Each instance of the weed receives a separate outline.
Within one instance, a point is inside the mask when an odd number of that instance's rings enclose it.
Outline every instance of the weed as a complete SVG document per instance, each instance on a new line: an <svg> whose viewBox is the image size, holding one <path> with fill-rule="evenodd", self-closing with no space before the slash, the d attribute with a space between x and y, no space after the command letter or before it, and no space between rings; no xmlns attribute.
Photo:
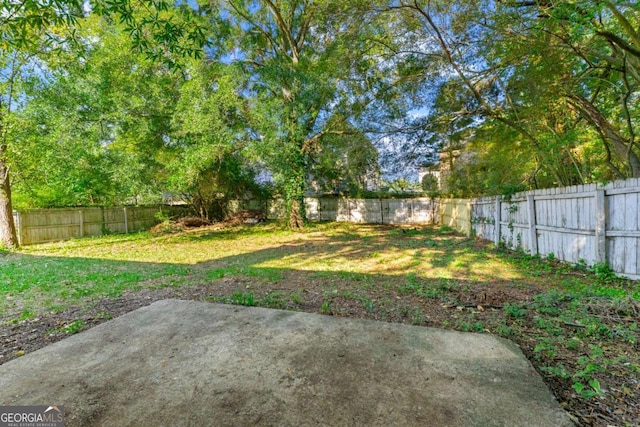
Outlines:
<svg viewBox="0 0 640 427"><path fill-rule="evenodd" d="M281 296L278 292L271 292L263 297L260 303L260 305L267 307L274 308L284 308L285 304Z"/></svg>
<svg viewBox="0 0 640 427"><path fill-rule="evenodd" d="M434 248L438 246L438 242L434 240L428 240L424 242L423 246L427 247L428 248Z"/></svg>
<svg viewBox="0 0 640 427"><path fill-rule="evenodd" d="M577 381L573 383L572 387L576 392L579 396L585 399L591 399L591 398L604 395L599 382L597 379L592 379L588 381L588 388L583 382Z"/></svg>
<svg viewBox="0 0 640 427"><path fill-rule="evenodd" d="M238 305L249 306L254 306L255 304L255 299L253 293L248 293L234 292L231 296L231 302Z"/></svg>
<svg viewBox="0 0 640 427"><path fill-rule="evenodd" d="M28 319L35 317L35 313L32 311L28 309L23 309L18 321L20 321Z"/></svg>
<svg viewBox="0 0 640 427"><path fill-rule="evenodd" d="M536 317L535 322L537 327L544 330L549 334L554 336L558 336L562 334L564 330L560 327L558 325L557 321L544 317Z"/></svg>
<svg viewBox="0 0 640 427"><path fill-rule="evenodd" d="M574 337L573 337L567 341L566 344L567 349L574 351L575 351L579 350L581 342L578 338Z"/></svg>
<svg viewBox="0 0 640 427"><path fill-rule="evenodd" d="M329 299L325 299L322 304L320 308L320 312L323 314L330 314L332 313L331 308L331 304Z"/></svg>
<svg viewBox="0 0 640 427"><path fill-rule="evenodd" d="M423 325L427 323L427 319L425 315L422 312L420 308L416 307L413 312L411 317L411 321L413 325Z"/></svg>
<svg viewBox="0 0 640 427"><path fill-rule="evenodd" d="M456 231L452 228L446 225L441 225L439 229L440 232L444 234L456 233L454 232Z"/></svg>
<svg viewBox="0 0 640 427"><path fill-rule="evenodd" d="M72 335L77 333L87 326L86 322L80 319L77 319L70 323L69 323L62 328L62 331L69 335Z"/></svg>
<svg viewBox="0 0 640 427"><path fill-rule="evenodd" d="M483 332L484 328L483 322L479 321L473 321L470 317L470 320L459 320L456 324L456 329L465 332L479 332L477 333Z"/></svg>
<svg viewBox="0 0 640 427"><path fill-rule="evenodd" d="M497 328L497 332L500 336L508 338L512 336L515 332L513 327L508 326L504 324L500 324Z"/></svg>
<svg viewBox="0 0 640 427"><path fill-rule="evenodd" d="M512 318L516 320L520 320L523 319L526 314L526 310L517 304L505 304L503 308L504 311L507 316Z"/></svg>
<svg viewBox="0 0 640 427"><path fill-rule="evenodd" d="M589 267L586 262L583 258L580 258L576 264L574 266L577 270L583 272L587 272L589 269Z"/></svg>
<svg viewBox="0 0 640 427"><path fill-rule="evenodd" d="M561 378L566 379L570 377L570 373L565 369L565 367L561 364L557 366L543 366L540 368L542 372L544 372L552 376Z"/></svg>
<svg viewBox="0 0 640 427"><path fill-rule="evenodd" d="M363 307L369 311L374 311L375 306L374 305L373 301L367 298L363 298L362 301Z"/></svg>
<svg viewBox="0 0 640 427"><path fill-rule="evenodd" d="M217 269L209 270L206 274L207 279L219 279L225 277L226 271L226 269L222 268Z"/></svg>
<svg viewBox="0 0 640 427"><path fill-rule="evenodd" d="M604 262L598 262L593 266L593 270L595 274L597 279L603 282L610 282L616 280L618 277L606 261Z"/></svg>
<svg viewBox="0 0 640 427"><path fill-rule="evenodd" d="M99 319L108 320L112 318L111 314L107 312L103 311L101 311L96 314L96 318Z"/></svg>
<svg viewBox="0 0 640 427"><path fill-rule="evenodd" d="M558 351L557 346L553 344L549 338L544 337L540 337L537 343L534 348L534 353L539 353L543 355L548 358L553 358L557 355ZM539 359L541 355L534 356Z"/></svg>
<svg viewBox="0 0 640 427"><path fill-rule="evenodd" d="M290 298L293 303L298 305L302 304L303 300L300 294L298 293L293 293L290 297Z"/></svg>
<svg viewBox="0 0 640 427"><path fill-rule="evenodd" d="M416 291L422 288L417 277L416 273L411 272L405 275L405 285L400 287L399 290L401 292L407 292Z"/></svg>
<svg viewBox="0 0 640 427"><path fill-rule="evenodd" d="M160 222L163 223L168 223L170 219L168 211L164 211L160 210L154 214L154 218Z"/></svg>

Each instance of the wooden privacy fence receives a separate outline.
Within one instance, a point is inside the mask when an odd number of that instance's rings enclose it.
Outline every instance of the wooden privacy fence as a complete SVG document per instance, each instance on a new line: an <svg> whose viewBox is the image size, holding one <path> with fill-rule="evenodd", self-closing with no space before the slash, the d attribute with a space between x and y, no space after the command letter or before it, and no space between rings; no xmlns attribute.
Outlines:
<svg viewBox="0 0 640 427"><path fill-rule="evenodd" d="M437 200L426 198L398 199L360 199L338 198L305 198L305 207L307 218L311 220L363 223L402 224L418 223L427 224L439 222L439 210ZM285 208L283 200L254 200L232 201L228 208L231 213L246 209L263 210L269 219L280 219L284 217Z"/></svg>
<svg viewBox="0 0 640 427"><path fill-rule="evenodd" d="M616 273L636 280L640 278L640 179L633 179L613 182L605 186L595 184L540 190L518 193L508 199L501 197L487 197L467 200L441 199L441 207L443 224L511 248L520 248L530 253L545 256L552 254L558 259L574 263L584 262L588 265L606 263Z"/></svg>
<svg viewBox="0 0 640 427"><path fill-rule="evenodd" d="M141 206L143 207L77 208L51 209L41 209L18 212L14 212L14 217L19 243L24 245L92 236L114 233L129 233L148 229L159 222L155 214L161 210L173 214L184 210L184 208L167 206Z"/></svg>
<svg viewBox="0 0 640 427"><path fill-rule="evenodd" d="M41 209L14 213L19 242L24 245L114 233L126 233L145 230L158 223L156 213L161 210L173 215L189 213L187 208L175 206L146 206L140 207L85 208ZM410 223L437 223L439 219L438 201L426 198L406 199L356 199L334 198L305 198L305 207L309 220L339 221L365 223L403 224ZM228 203L227 211L232 214L238 211L250 209L264 211L268 219L280 219L284 217L285 208L283 200L233 200Z"/></svg>

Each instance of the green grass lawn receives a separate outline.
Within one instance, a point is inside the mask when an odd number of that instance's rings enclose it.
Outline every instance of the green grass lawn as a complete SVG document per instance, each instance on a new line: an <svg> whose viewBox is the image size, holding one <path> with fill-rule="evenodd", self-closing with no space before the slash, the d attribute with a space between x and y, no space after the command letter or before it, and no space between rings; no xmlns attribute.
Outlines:
<svg viewBox="0 0 640 427"><path fill-rule="evenodd" d="M144 287L183 286L205 283L223 277L264 277L269 283L281 280L285 272L307 273L309 277L366 280L367 276L385 276L385 280L396 283L409 274L424 280L465 280L469 281L510 280L516 281L524 277L517 267L498 256L487 257L462 238L428 229L424 231L337 224L311 225L306 233L296 233L271 225L219 231L206 231L164 235L145 233L130 235L118 235L25 247L20 252L4 255L0 259L0 317L6 320L25 318L45 311L58 310L99 297L117 297L124 291Z"/></svg>
<svg viewBox="0 0 640 427"><path fill-rule="evenodd" d="M77 332L90 323L81 312L106 301L121 301L139 294L190 298L208 301L281 308L496 334L517 341L556 394L581 423L606 422L622 426L640 418L640 360L638 354L640 299L640 287L637 283L617 278L604 268L595 270L493 248L492 244L465 238L447 229L323 223L310 225L302 234L269 224L220 230L208 229L161 235L148 233L118 235L25 247L18 252L0 255L0 320L6 329L47 316L70 312L77 313L77 318L61 327L66 334ZM592 421L594 407L600 411Z"/></svg>

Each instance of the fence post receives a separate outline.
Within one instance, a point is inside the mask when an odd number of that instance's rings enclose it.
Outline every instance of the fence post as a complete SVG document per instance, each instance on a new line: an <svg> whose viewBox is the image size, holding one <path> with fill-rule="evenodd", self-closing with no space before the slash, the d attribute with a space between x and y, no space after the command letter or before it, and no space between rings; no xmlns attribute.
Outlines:
<svg viewBox="0 0 640 427"><path fill-rule="evenodd" d="M431 211L431 225L433 225L437 224L436 205L436 198L434 197L430 197ZM437 202L438 204L438 211L439 213L440 200L439 198Z"/></svg>
<svg viewBox="0 0 640 427"><path fill-rule="evenodd" d="M500 245L501 231L501 196L496 196L495 206L494 221L494 243L497 248Z"/></svg>
<svg viewBox="0 0 640 427"><path fill-rule="evenodd" d="M79 210L78 213L79 234L79 236L80 238L84 237L84 215L82 210Z"/></svg>
<svg viewBox="0 0 640 427"><path fill-rule="evenodd" d="M125 234L129 233L128 232L128 223L127 212L127 208L125 207L123 208L124 216L124 224Z"/></svg>
<svg viewBox="0 0 640 427"><path fill-rule="evenodd" d="M467 218L469 226L469 230L468 235L469 237L474 236L475 231L473 226L472 217L472 199L468 199L468 201L466 204L467 214Z"/></svg>
<svg viewBox="0 0 640 427"><path fill-rule="evenodd" d="M413 223L414 223L414 200L412 197L410 200L410 222Z"/></svg>
<svg viewBox="0 0 640 427"><path fill-rule="evenodd" d="M595 190L595 228L596 250L596 263L607 262L606 245L606 201L604 188Z"/></svg>
<svg viewBox="0 0 640 427"><path fill-rule="evenodd" d="M535 214L535 199L533 194L529 194L527 197L528 214L529 220L530 242L530 251L532 255L538 254L537 235L536 221Z"/></svg>
<svg viewBox="0 0 640 427"><path fill-rule="evenodd" d="M18 210L13 212L14 217L14 221L16 226L18 245L21 246L23 242L22 235L22 219L21 214Z"/></svg>

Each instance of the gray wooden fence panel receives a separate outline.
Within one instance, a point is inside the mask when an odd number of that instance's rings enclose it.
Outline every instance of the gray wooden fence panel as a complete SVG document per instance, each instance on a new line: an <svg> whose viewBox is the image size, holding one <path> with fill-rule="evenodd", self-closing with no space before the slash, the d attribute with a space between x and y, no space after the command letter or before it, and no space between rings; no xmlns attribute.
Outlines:
<svg viewBox="0 0 640 427"><path fill-rule="evenodd" d="M345 221L357 223L365 223L365 208L363 200L355 199L345 199L344 203L347 207Z"/></svg>
<svg viewBox="0 0 640 427"><path fill-rule="evenodd" d="M412 214L411 210L411 206L409 202L405 199L390 199L388 202L389 210L387 223L392 224L401 224L410 223Z"/></svg>
<svg viewBox="0 0 640 427"><path fill-rule="evenodd" d="M305 205L305 209L306 215L309 220L316 221L321 220L320 207L320 200L316 198L304 198Z"/></svg>
<svg viewBox="0 0 640 427"><path fill-rule="evenodd" d="M338 213L338 199L334 198L320 198L320 214L321 220L326 221L336 221Z"/></svg>
<svg viewBox="0 0 640 427"><path fill-rule="evenodd" d="M365 216L365 222L370 223L383 223L382 210L382 204L380 199L366 199L365 202L366 215Z"/></svg>
<svg viewBox="0 0 640 427"><path fill-rule="evenodd" d="M92 236L97 236L107 233L120 233L144 230L159 222L155 215L159 210L170 211L182 211L182 208L150 206L144 207L84 208L42 209L19 212L14 212L14 218L18 224L17 231L20 244L25 245Z"/></svg>
<svg viewBox="0 0 640 427"><path fill-rule="evenodd" d="M305 204L307 211L307 217L311 220L333 221L361 223L411 224L421 224L434 223L439 220L439 201L427 198L405 199L358 199L332 198L305 198ZM271 212L268 217L272 219L278 219L283 217L282 211L278 217ZM283 201L270 201L269 206Z"/></svg>
<svg viewBox="0 0 640 427"><path fill-rule="evenodd" d="M510 248L520 248L525 250L529 250L529 237L527 231L529 228L529 222L526 198L518 197L511 198L511 200L501 203L501 219L500 228L501 242Z"/></svg>
<svg viewBox="0 0 640 427"><path fill-rule="evenodd" d="M337 199L336 216L336 221L341 222L350 222L350 210L349 201L346 199Z"/></svg>
<svg viewBox="0 0 640 427"><path fill-rule="evenodd" d="M590 263L595 263L596 257L595 234L595 210L593 194L587 193L580 189L575 188L577 192L573 198L564 197L567 195L549 195L547 190L534 192L536 221L536 230L538 242L538 254L545 256L553 255L570 262L577 262L581 260Z"/></svg>
<svg viewBox="0 0 640 427"><path fill-rule="evenodd" d="M413 207L413 223L432 223L434 219L433 217L434 215L434 204L432 200L427 198L419 198L415 199L412 199Z"/></svg>
<svg viewBox="0 0 640 427"><path fill-rule="evenodd" d="M639 249L640 239L640 216L638 212L640 208L640 179L631 179L629 180L610 183L605 187L607 219L606 223L607 257L613 270L631 276L640 277Z"/></svg>
<svg viewBox="0 0 640 427"><path fill-rule="evenodd" d="M593 184L541 190L515 194L509 201L498 198L486 198L472 200L471 218L476 235L489 240L498 241L512 248L521 248L532 253L547 256L553 254L556 258L573 263L584 262L589 265L606 261L615 273L640 280L640 179L634 178L629 180L612 182L604 187ZM462 218L452 219L452 211L460 217L465 211L458 209L466 200L441 200L441 209L444 216L442 220L451 222L461 231L468 232ZM492 227L489 219L491 211L491 200L500 209L493 208L494 218L500 219L500 227Z"/></svg>
<svg viewBox="0 0 640 427"><path fill-rule="evenodd" d="M78 211L83 214L83 229L82 237L89 236L97 236L103 234L103 231L106 231L106 228L103 222L104 219L103 214L103 210L100 208L84 208Z"/></svg>
<svg viewBox="0 0 640 427"><path fill-rule="evenodd" d="M471 214L472 215L471 220L474 234L480 238L489 240L493 240L496 230L495 220L496 214L496 204L494 198L490 197L491 198L482 198L473 200L471 204L472 209Z"/></svg>
<svg viewBox="0 0 640 427"><path fill-rule="evenodd" d="M104 227L109 233L113 233L122 234L126 232L125 228L124 219L123 208L104 208Z"/></svg>

